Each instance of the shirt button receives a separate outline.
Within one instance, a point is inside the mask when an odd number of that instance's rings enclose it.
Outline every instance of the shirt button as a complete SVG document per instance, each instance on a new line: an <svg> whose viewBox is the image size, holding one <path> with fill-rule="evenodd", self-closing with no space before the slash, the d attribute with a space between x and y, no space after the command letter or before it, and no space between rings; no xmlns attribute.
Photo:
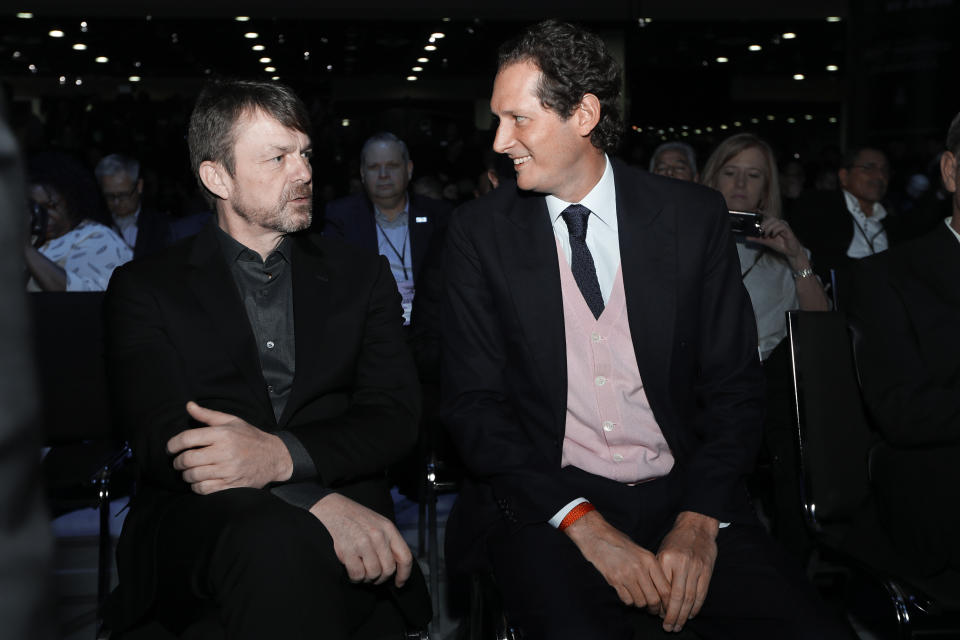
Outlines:
<svg viewBox="0 0 960 640"><path fill-rule="evenodd" d="M598 376L595 378L595 382L597 386L603 386L606 382L606 378L603 376Z"/></svg>
<svg viewBox="0 0 960 640"><path fill-rule="evenodd" d="M272 341L267 341L266 343L266 347L269 349L273 349L275 347L275 343Z"/></svg>
<svg viewBox="0 0 960 640"><path fill-rule="evenodd" d="M267 390L272 393L274 389L273 385L267 385Z"/></svg>
<svg viewBox="0 0 960 640"><path fill-rule="evenodd" d="M596 343L600 342L602 338L601 338L600 334L596 333L591 333L591 338L592 342Z"/></svg>
<svg viewBox="0 0 960 640"><path fill-rule="evenodd" d="M613 460L616 462L620 462L623 461L623 456L620 454L614 454L613 456Z"/></svg>
<svg viewBox="0 0 960 640"><path fill-rule="evenodd" d="M609 421L605 421L602 426L604 430L604 431L609 432L613 431L615 426L613 422Z"/></svg>

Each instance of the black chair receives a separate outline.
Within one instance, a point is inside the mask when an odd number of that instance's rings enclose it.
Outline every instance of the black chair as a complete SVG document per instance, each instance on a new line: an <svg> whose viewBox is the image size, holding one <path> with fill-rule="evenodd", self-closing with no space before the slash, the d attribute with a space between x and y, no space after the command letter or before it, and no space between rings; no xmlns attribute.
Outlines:
<svg viewBox="0 0 960 640"><path fill-rule="evenodd" d="M869 467L872 456L884 455L885 446L870 426L862 401L847 318L843 313L790 311L788 315L788 339L791 350L802 492L801 499L805 517L822 557L838 565L846 584L846 600L851 610L863 623L877 625L876 631L886 637L911 638L920 633L945 633L960 638L960 573L953 571L932 578L914 575L912 568L899 554L882 528L871 491ZM886 599L886 606L877 607L876 595Z"/></svg>
<svg viewBox="0 0 960 640"><path fill-rule="evenodd" d="M107 394L102 335L102 292L44 292L30 294L41 404L41 417L45 443L50 449L43 461L43 471L50 510L55 517L80 508L98 508L99 518L96 625L98 633L102 625L102 607L109 593L112 551L109 524L111 502L119 485L122 495L130 488L127 476L116 477L129 457L129 449L118 432L112 418Z"/></svg>

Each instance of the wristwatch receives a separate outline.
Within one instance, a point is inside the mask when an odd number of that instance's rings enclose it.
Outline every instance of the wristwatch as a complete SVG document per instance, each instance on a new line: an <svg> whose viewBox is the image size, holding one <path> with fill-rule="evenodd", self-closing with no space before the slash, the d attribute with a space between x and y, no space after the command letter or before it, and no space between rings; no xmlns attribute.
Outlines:
<svg viewBox="0 0 960 640"><path fill-rule="evenodd" d="M793 272L793 279L798 280L815 275L813 269L809 267Z"/></svg>

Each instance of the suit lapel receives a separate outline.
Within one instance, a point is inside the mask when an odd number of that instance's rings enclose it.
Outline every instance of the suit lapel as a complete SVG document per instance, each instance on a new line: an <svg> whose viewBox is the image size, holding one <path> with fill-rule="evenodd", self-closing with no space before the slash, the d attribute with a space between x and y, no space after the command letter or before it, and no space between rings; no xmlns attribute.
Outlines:
<svg viewBox="0 0 960 640"><path fill-rule="evenodd" d="M408 215L408 225L412 268L415 281L420 272L424 257L433 232L433 220L427 215L416 208L415 200L411 197ZM424 218L425 222L417 222L418 217Z"/></svg>
<svg viewBox="0 0 960 640"><path fill-rule="evenodd" d="M519 193L510 211L494 213L502 264L522 331L545 395L549 399L560 433L564 430L567 392L567 370L562 296L556 244L545 201L542 196Z"/></svg>
<svg viewBox="0 0 960 640"><path fill-rule="evenodd" d="M626 300L629 324L639 372L647 390L648 399L655 411L658 399L664 397L669 375L677 301L678 262L675 212L653 190L646 188L631 176L623 165L614 162L622 277Z"/></svg>
<svg viewBox="0 0 960 640"><path fill-rule="evenodd" d="M331 274L323 259L322 250L305 236L294 238L292 257L292 275L295 337L295 373L292 388L283 413L278 423L282 426L288 421L293 411L302 404L310 390L309 385L318 366L323 365L319 356L322 351L322 338L325 334L325 326L329 312L330 282Z"/></svg>
<svg viewBox="0 0 960 640"><path fill-rule="evenodd" d="M273 413L261 369L254 336L244 307L216 236L218 231L215 223L208 226L197 235L188 263L187 285L192 290L204 312L211 317L217 330L216 337L223 352L229 355L243 375L253 396L265 406L264 414L272 417Z"/></svg>

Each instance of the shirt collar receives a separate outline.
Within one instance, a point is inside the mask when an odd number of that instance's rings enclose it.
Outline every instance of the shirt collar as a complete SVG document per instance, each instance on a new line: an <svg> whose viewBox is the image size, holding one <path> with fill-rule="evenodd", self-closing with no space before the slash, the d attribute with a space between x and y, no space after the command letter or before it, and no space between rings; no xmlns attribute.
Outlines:
<svg viewBox="0 0 960 640"><path fill-rule="evenodd" d="M382 228L393 228L405 225L407 224L410 201L409 194L405 200L404 210L393 220L391 222L379 209L376 205L373 205L375 213L375 218Z"/></svg>
<svg viewBox="0 0 960 640"><path fill-rule="evenodd" d="M258 253L250 249L236 240L217 225L216 226L218 240L225 259L226 259L229 265L241 260L250 261L254 259L258 262L267 262L262 261ZM270 254L267 259L274 254L278 254L288 263L290 263L290 244L288 236L284 236L278 246Z"/></svg>
<svg viewBox="0 0 960 640"><path fill-rule="evenodd" d="M844 189L843 192L847 208L850 213L859 219L868 221L873 220L878 222L887 216L887 211L880 202L874 203L874 212L872 216L867 216L862 210L860 206L859 201L853 194Z"/></svg>
<svg viewBox="0 0 960 640"><path fill-rule="evenodd" d="M960 234L952 225L952 216L945 219L945 223L949 229L957 239L960 243Z"/></svg>
<svg viewBox="0 0 960 640"><path fill-rule="evenodd" d="M597 183L579 203L590 210L592 214L614 231L618 229L616 210L616 190L612 167L609 157L605 155L605 169L600 179ZM574 203L566 202L552 195L546 195L545 199L552 225L566 208Z"/></svg>
<svg viewBox="0 0 960 640"><path fill-rule="evenodd" d="M122 229L136 225L141 211L139 206L136 211L131 215L120 217L112 215L112 218L118 228Z"/></svg>

